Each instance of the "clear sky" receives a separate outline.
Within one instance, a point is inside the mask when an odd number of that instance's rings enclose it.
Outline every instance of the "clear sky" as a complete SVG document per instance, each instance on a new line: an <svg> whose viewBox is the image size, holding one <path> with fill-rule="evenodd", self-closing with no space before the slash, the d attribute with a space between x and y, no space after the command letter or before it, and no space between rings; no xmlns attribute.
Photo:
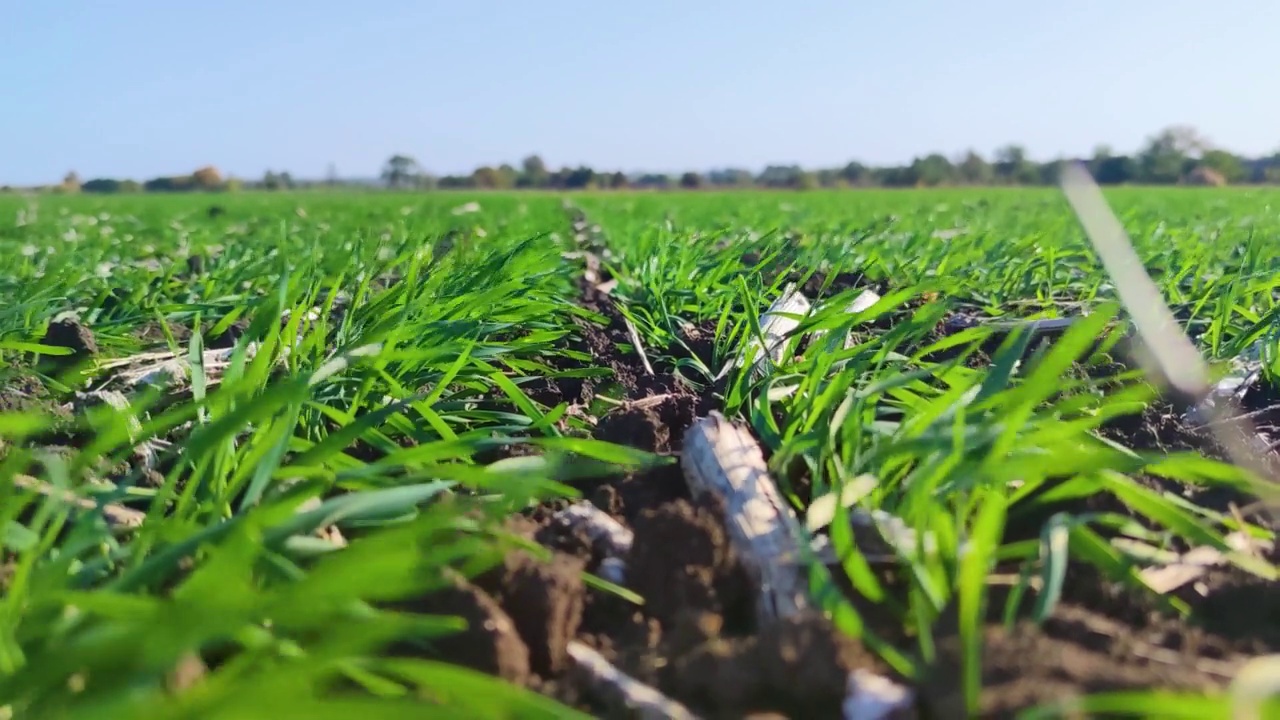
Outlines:
<svg viewBox="0 0 1280 720"><path fill-rule="evenodd" d="M395 151L411 154L434 173L463 172L539 152L551 166L585 163L601 169L680 171L733 165L756 170L771 162L833 167L854 158L873 163L902 162L934 150L953 155L971 147L987 154L1007 142L1023 143L1034 157L1089 153L1100 142L1128 152L1165 124L1189 123L1228 149L1256 155L1280 149L1280 0L953 0L641 0L459 0L208 0L8 0L0 14L0 184L52 183L74 168L82 176L146 177L183 173L209 163L240 177L257 177L269 168L318 179L332 162L342 176L372 176Z"/></svg>

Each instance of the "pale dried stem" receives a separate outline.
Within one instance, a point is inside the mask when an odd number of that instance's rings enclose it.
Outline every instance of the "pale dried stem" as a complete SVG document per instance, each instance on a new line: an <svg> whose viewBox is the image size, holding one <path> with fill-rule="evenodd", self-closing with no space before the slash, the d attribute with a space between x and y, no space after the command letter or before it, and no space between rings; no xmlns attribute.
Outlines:
<svg viewBox="0 0 1280 720"><path fill-rule="evenodd" d="M881 300L881 296L872 290L867 289L854 298L845 309L845 314L854 315L862 312L873 306ZM827 330L818 330L813 333L813 343L817 343L829 334ZM841 347L846 350L854 345L853 337L846 333Z"/></svg>
<svg viewBox="0 0 1280 720"><path fill-rule="evenodd" d="M130 391L151 384L160 384L172 390L184 388L190 380L191 369L187 355L170 352L150 352L127 357L109 360L98 365L101 370L117 370L98 391L104 390L108 385L119 384ZM201 357L206 385L211 387L219 384L226 369L230 367L234 353L234 348L204 350ZM251 343L245 347L245 361L251 360L255 357L258 347L257 343Z"/></svg>
<svg viewBox="0 0 1280 720"><path fill-rule="evenodd" d="M714 412L698 421L685 433L682 466L687 483L695 496L710 494L725 501L727 526L732 540L745 564L758 582L760 595L758 610L764 623L791 616L809 607L800 563L807 550L796 517L782 499L769 475L761 450L749 433L730 422L721 413Z"/></svg>
<svg viewBox="0 0 1280 720"><path fill-rule="evenodd" d="M583 501L570 506L556 513L552 519L557 525L569 530L581 529L604 556L599 569L600 576L609 581L620 585L625 579L625 560L631 549L634 537L633 532L621 524L589 502Z"/></svg>
<svg viewBox="0 0 1280 720"><path fill-rule="evenodd" d="M803 565L804 558L813 558L795 514L783 500L769 474L762 451L751 434L715 411L697 421L685 434L681 465L693 496L709 494L723 500L730 538L735 550L759 587L757 610L762 624L793 616L811 607ZM886 678L861 670L850 675L843 716L863 720L897 717L908 711L913 701L911 691Z"/></svg>
<svg viewBox="0 0 1280 720"><path fill-rule="evenodd" d="M750 364L753 378L764 375L770 362L781 363L786 347L788 334L801 324L800 318L808 314L812 307L806 297L792 285L788 285L778 299L774 301L760 318L761 339L749 338L744 345L740 355L727 363L717 376L717 380L724 377L734 368Z"/></svg>
<svg viewBox="0 0 1280 720"><path fill-rule="evenodd" d="M69 504L79 509L89 511L100 510L110 526L117 528L135 528L141 526L146 514L117 503L99 503L91 499L80 496L70 490L57 487L49 483L27 475L18 474L13 476L13 483L17 487L44 495Z"/></svg>
<svg viewBox="0 0 1280 720"><path fill-rule="evenodd" d="M625 711L628 716L644 720L696 720L696 716L681 704L663 695L660 691L625 674L596 651L581 643L575 641L568 643L568 652L574 663L574 668L595 691Z"/></svg>
<svg viewBox="0 0 1280 720"><path fill-rule="evenodd" d="M1228 556L1216 548L1205 546L1193 548L1164 564L1145 568L1140 573L1141 579L1154 591L1162 594L1170 592L1198 580L1212 567L1224 565L1229 562ZM1258 549L1270 550L1271 543L1254 539L1242 532L1233 532L1226 536L1226 543L1233 550L1240 552L1252 552Z"/></svg>
<svg viewBox="0 0 1280 720"><path fill-rule="evenodd" d="M631 341L635 348L638 355L647 374L651 376L655 374L646 353L637 329L632 321L624 316L624 322Z"/></svg>

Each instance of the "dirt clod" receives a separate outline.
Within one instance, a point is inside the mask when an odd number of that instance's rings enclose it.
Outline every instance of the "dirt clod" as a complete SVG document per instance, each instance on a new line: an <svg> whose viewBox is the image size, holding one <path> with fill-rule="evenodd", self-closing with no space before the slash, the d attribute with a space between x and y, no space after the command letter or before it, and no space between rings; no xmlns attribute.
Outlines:
<svg viewBox="0 0 1280 720"><path fill-rule="evenodd" d="M412 609L420 613L461 617L467 624L467 630L431 640L431 655L520 684L526 683L530 673L530 652L520 636L512 619L492 597L461 578L454 578L449 587L436 591L414 603Z"/></svg>
<svg viewBox="0 0 1280 720"><path fill-rule="evenodd" d="M529 657L532 670L544 677L557 675L568 667L567 643L575 637L582 620L585 592L582 576L585 564L582 559L558 553L550 563L542 562L522 553L507 557L502 568L497 587L492 590L514 622L516 627L529 649Z"/></svg>
<svg viewBox="0 0 1280 720"><path fill-rule="evenodd" d="M205 339L206 346L211 349L229 349L234 347L239 340L247 332L251 321L247 318L239 318Z"/></svg>
<svg viewBox="0 0 1280 720"><path fill-rule="evenodd" d="M32 375L18 374L7 379L6 383L0 388L0 411L23 411L28 410L40 404L47 396L47 390L38 378Z"/></svg>
<svg viewBox="0 0 1280 720"><path fill-rule="evenodd" d="M699 407L699 399L691 395L670 393L662 395L653 395L612 410L600 419L594 434L597 439L658 453L677 452L682 446L683 434L695 421Z"/></svg>
<svg viewBox="0 0 1280 720"><path fill-rule="evenodd" d="M1045 703L1057 702L1089 693L1158 687L1171 689L1206 690L1203 675L1177 663L1144 663L1116 659L1083 644L1050 637L1030 622L1023 622L1010 629L997 625L986 627L983 632L982 687L979 699L980 717L1012 717L1016 712ZM962 646L957 636L938 641L939 662L934 673L923 685L921 700L931 718L966 718L961 676Z"/></svg>
<svg viewBox="0 0 1280 720"><path fill-rule="evenodd" d="M644 510L634 521L635 540L628 561L628 574L631 586L645 598L648 612L668 627L673 627L683 612L708 612L723 616L725 624L731 631L743 631L751 626L754 607L750 579L732 549L719 509L704 501L678 500L656 508Z"/></svg>
<svg viewBox="0 0 1280 720"><path fill-rule="evenodd" d="M74 319L51 321L41 343L47 345L71 350L71 358L77 360L83 359L97 354L98 349L95 337L91 330L79 321Z"/></svg>
<svg viewBox="0 0 1280 720"><path fill-rule="evenodd" d="M595 432L596 439L653 452L664 452L670 449L670 432L667 426L661 422L653 408L649 407L618 408L601 418Z"/></svg>
<svg viewBox="0 0 1280 720"><path fill-rule="evenodd" d="M713 718L742 717L749 714L774 713L793 718L841 717L850 672L859 667L880 671L879 662L856 642L841 633L824 617L816 613L804 613L763 628L759 635L734 640L716 639L675 662L668 675L676 695Z"/></svg>

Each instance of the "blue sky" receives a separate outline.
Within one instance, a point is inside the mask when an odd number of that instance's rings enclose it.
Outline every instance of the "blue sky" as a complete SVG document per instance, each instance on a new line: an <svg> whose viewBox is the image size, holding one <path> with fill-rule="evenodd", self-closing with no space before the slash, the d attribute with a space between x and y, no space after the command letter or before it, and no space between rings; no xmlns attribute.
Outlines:
<svg viewBox="0 0 1280 720"><path fill-rule="evenodd" d="M603 169L674 171L783 163L830 167L854 159L875 163L902 162L925 152L991 151L1008 142L1022 143L1036 157L1089 153L1100 142L1128 152L1165 124L1192 123L1223 147L1255 155L1280 149L1280 59L1274 47L1280 12L1277 0L1080 0L1070 3L1000 0L859 2L855 0L574 2L563 0L362 0L182 1L166 0L31 0L6 4L0 33L0 183L51 183L73 168L83 176L148 177L186 172L209 162L240 177L258 177L268 168L321 178L330 162L345 176L373 176L389 154L405 151L435 173L460 172L538 152L553 166L584 163Z"/></svg>

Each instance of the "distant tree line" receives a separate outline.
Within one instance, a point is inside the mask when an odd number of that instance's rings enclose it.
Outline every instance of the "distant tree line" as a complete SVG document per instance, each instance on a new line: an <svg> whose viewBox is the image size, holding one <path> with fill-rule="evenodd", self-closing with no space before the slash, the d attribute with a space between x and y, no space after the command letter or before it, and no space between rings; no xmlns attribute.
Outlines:
<svg viewBox="0 0 1280 720"><path fill-rule="evenodd" d="M552 170L539 155L530 155L516 165L482 166L467 174L435 176L410 155L396 154L385 162L379 180L389 189L537 189L560 190L637 188L642 189L760 188L797 189L852 187L1023 186L1055 184L1061 165L1071 159L1033 161L1022 146L1013 144L998 149L989 160L973 149L953 159L937 152L915 158L907 165L873 166L854 161L835 168L808 169L795 165L771 165L756 173L738 167L680 174L607 172L580 165ZM1213 146L1193 128L1174 125L1150 137L1139 151L1132 154L1117 153L1107 146L1099 146L1089 158L1073 158L1085 162L1099 183L1107 185L1133 184L1170 185L1280 184L1280 152L1257 158L1244 157ZM288 171L267 171L259 181L224 178L215 167L203 167L187 175L157 178L141 182L98 177L82 182L76 173L69 173L61 184L42 189L58 192L112 193L311 189L321 187L366 187L370 184L340 180L331 165L326 180L298 181Z"/></svg>
<svg viewBox="0 0 1280 720"><path fill-rule="evenodd" d="M954 159L937 152L919 157L904 165L874 167L855 161L837 168L807 169L797 165L770 165L758 173L738 168L717 169L707 173L687 172L679 175L607 173L582 166L551 171L537 154L525 158L518 169L506 163L498 167L482 166L468 175L432 176L411 156L397 155L388 160L380 177L389 188L553 189L558 190L636 188L762 188L795 189L850 187L910 187L1056 184L1064 158L1038 162L1030 159L1024 147L1010 144L996 151L990 160L971 150ZM1210 145L1195 129L1176 125L1152 136L1138 153L1128 155L1115 153L1107 146L1098 147L1090 158L1081 158L1101 184L1196 184L1207 185L1280 183L1280 151L1264 158L1246 158Z"/></svg>

